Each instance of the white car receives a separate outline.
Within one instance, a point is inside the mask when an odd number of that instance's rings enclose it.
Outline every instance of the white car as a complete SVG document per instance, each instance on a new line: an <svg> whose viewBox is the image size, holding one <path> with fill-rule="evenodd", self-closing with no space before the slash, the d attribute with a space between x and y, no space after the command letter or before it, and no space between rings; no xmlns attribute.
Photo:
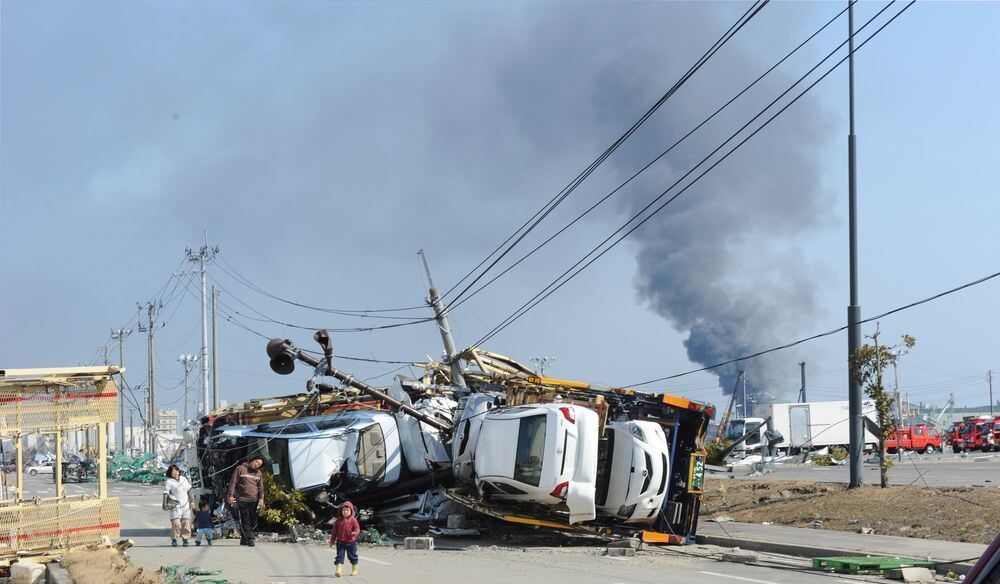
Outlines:
<svg viewBox="0 0 1000 584"><path fill-rule="evenodd" d="M229 439L242 440L253 454L260 453L265 457L265 469L296 490L305 491L323 488L330 482L331 476L342 470L380 486L394 484L399 478L402 465L400 437L394 416L386 411L350 410L327 415L249 426L222 426L214 439L224 449Z"/></svg>
<svg viewBox="0 0 1000 584"><path fill-rule="evenodd" d="M54 474L54 463L50 462L33 462L25 465L25 472L32 476L39 474Z"/></svg>
<svg viewBox="0 0 1000 584"><path fill-rule="evenodd" d="M470 481L475 477L474 464L474 458L483 418L487 412L497 406L501 399L499 393L472 393L459 401L458 412L458 418L454 423L455 430L451 442L453 469L456 478L463 481Z"/></svg>
<svg viewBox="0 0 1000 584"><path fill-rule="evenodd" d="M598 466L600 470L597 482L596 504L599 515L616 518L627 524L647 524L655 521L660 510L666 493L669 474L669 447L664 431L658 423L647 421L618 421L608 423L605 436L600 445Z"/></svg>
<svg viewBox="0 0 1000 584"><path fill-rule="evenodd" d="M480 494L491 499L538 503L568 509L570 525L596 518L595 499L599 416L593 410L573 404L545 403L494 409L483 416L474 454L475 483Z"/></svg>

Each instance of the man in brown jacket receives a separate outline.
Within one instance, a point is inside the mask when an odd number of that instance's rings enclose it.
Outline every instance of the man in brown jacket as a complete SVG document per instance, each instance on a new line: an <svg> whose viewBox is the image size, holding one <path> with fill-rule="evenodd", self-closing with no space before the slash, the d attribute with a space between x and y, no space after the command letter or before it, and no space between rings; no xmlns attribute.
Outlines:
<svg viewBox="0 0 1000 584"><path fill-rule="evenodd" d="M255 531L258 519L258 510L264 506L264 488L262 474L260 470L264 463L263 457L259 455L253 455L247 463L241 464L236 468L231 478L228 489L227 502L236 518L238 524L241 537L240 545L246 545L251 547L255 545Z"/></svg>

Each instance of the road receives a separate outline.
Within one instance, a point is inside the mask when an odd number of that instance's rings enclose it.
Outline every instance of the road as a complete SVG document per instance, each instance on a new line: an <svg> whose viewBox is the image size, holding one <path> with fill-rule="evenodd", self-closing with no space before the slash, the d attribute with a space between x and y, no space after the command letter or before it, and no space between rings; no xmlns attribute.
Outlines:
<svg viewBox="0 0 1000 584"><path fill-rule="evenodd" d="M850 582L884 582L879 578L847 579L827 574L797 571L807 565L804 560L771 555L772 560L783 562L783 567L746 566L707 559L701 556L720 550L711 546L641 550L635 558L607 558L599 547L525 548L492 547L489 542L466 539L449 541L450 550L412 551L383 547L361 547L361 574L345 581L357 583L393 583L403 581L419 584L475 581L479 584L541 582L571 582L575 584L635 584L664 582L710 584L774 584ZM172 548L169 544L165 512L160 509L161 490L145 485L111 482L111 495L120 497L122 536L134 539L135 545L128 553L132 561L151 570L170 564L189 564L223 571L222 576L233 582L252 584L315 584L333 581L333 553L324 545L261 542L253 549L239 546L237 540L221 540L211 547Z"/></svg>
<svg viewBox="0 0 1000 584"><path fill-rule="evenodd" d="M889 472L891 485L925 485L933 487L987 485L994 486L1000 483L1000 455L993 453L981 453L969 454L964 458L950 453L929 455L904 455L902 463L893 455L893 466ZM708 476L761 480L798 480L820 482L849 482L849 468L845 466L817 467L804 464L783 463L774 465L772 472L761 476L748 477L749 467L734 467L733 473L713 473ZM865 464L864 469L864 479L867 484L879 484L879 467L874 464Z"/></svg>

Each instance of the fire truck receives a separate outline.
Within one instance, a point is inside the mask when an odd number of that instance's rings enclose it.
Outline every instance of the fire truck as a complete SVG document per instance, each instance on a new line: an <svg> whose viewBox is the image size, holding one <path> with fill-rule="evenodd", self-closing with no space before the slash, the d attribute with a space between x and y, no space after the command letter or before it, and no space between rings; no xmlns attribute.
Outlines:
<svg viewBox="0 0 1000 584"><path fill-rule="evenodd" d="M965 450L980 450L984 452L988 452L996 446L996 442L994 438L994 418L986 416L970 420L963 427L963 446Z"/></svg>
<svg viewBox="0 0 1000 584"><path fill-rule="evenodd" d="M964 421L955 421L947 431L946 435L947 437L947 445L956 453L961 452L963 447L963 440L961 431L964 425Z"/></svg>
<svg viewBox="0 0 1000 584"><path fill-rule="evenodd" d="M922 453L931 453L942 450L942 437L939 431L935 428L926 424L919 424L908 428L901 428L886 439L887 452L894 453L899 449L915 451Z"/></svg>

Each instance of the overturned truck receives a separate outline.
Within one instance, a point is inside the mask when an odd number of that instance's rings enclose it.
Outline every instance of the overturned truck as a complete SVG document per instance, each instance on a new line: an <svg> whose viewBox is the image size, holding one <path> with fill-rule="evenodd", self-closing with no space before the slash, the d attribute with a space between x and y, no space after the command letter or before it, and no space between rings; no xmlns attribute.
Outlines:
<svg viewBox="0 0 1000 584"><path fill-rule="evenodd" d="M267 343L272 369L281 374L292 373L296 360L314 368L305 393L283 397L253 400L216 410L203 419L189 461L192 478L205 497L221 502L233 468L250 455L262 454L266 468L284 487L302 492L318 523L327 520L345 498L377 511L432 488L443 487L445 495L468 508L506 521L558 529L619 535L638 534L648 542L687 543L694 541L703 483L705 453L703 439L715 407L676 396L646 393L544 377L512 359L476 348L467 349L449 362L414 363L424 371L420 380L398 375L390 387L375 388L331 366L334 354L325 330L314 335L324 351L319 359L278 338Z"/></svg>

